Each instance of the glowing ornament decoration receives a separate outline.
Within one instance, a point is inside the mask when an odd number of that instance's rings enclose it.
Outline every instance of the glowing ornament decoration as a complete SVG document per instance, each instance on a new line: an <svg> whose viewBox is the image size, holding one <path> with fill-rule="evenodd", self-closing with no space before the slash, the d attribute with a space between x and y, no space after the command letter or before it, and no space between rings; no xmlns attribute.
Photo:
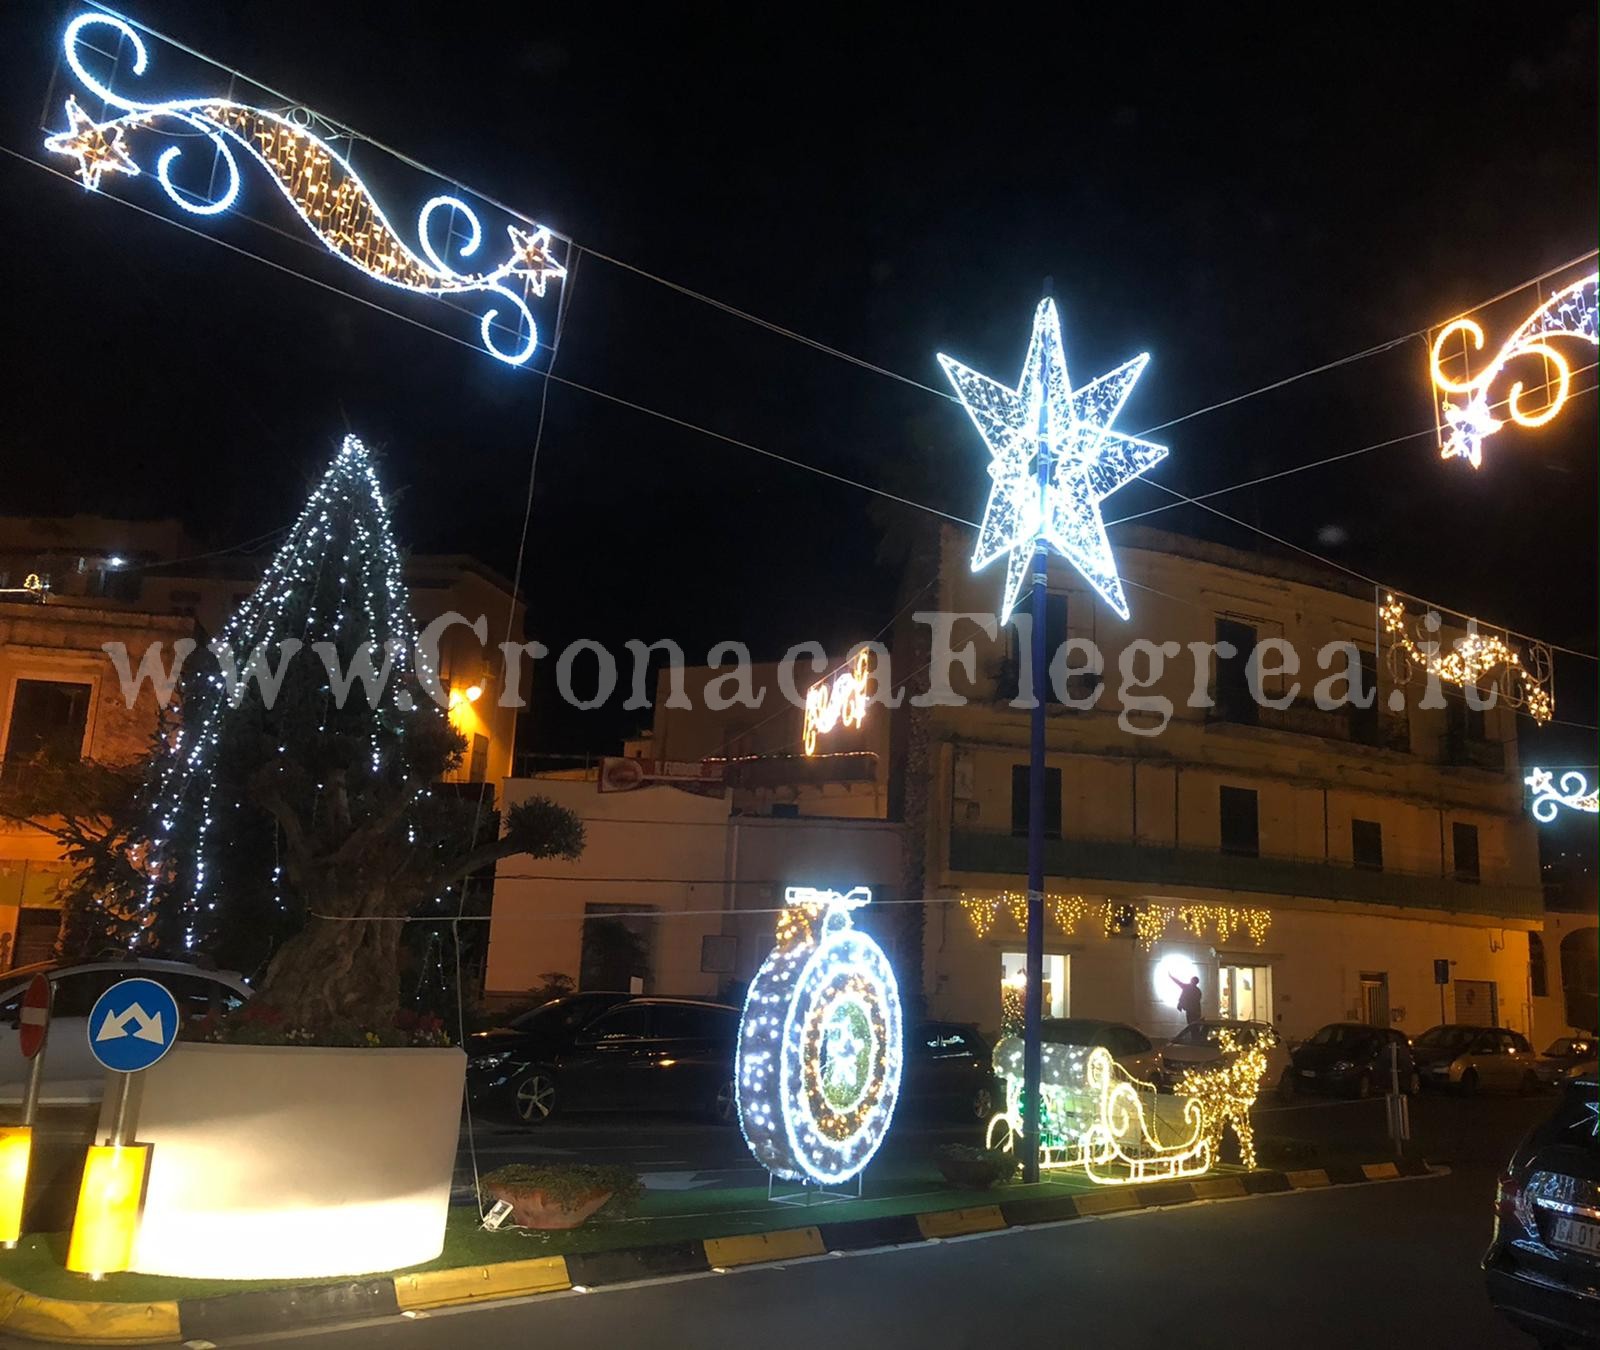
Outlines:
<svg viewBox="0 0 1600 1350"><path fill-rule="evenodd" d="M1474 375L1451 375L1451 340L1461 336L1466 344L1453 363L1466 368L1471 353L1483 350L1485 333L1472 318L1457 318L1439 330L1430 351L1430 374L1440 397L1438 412L1442 459L1463 458L1475 468L1481 467L1483 443L1507 424L1494 411L1503 407L1511 423L1528 429L1543 426L1559 415L1569 395L1572 371L1565 355L1551 343L1557 338L1597 343L1597 285L1600 275L1592 274L1556 292L1523 321L1499 349L1490 364ZM1490 403L1489 393L1511 362L1528 357L1542 358L1547 379L1538 386L1544 398L1530 406L1529 389L1520 378L1511 385L1503 402Z"/></svg>
<svg viewBox="0 0 1600 1350"><path fill-rule="evenodd" d="M751 983L740 1024L735 1078L741 1128L752 1155L777 1178L836 1186L857 1177L874 1156L889 1128L900 1091L903 1049L903 1014L893 970L877 942L853 926L851 912L871 901L870 890L859 886L846 893L808 888L789 888L777 928L777 944Z"/></svg>
<svg viewBox="0 0 1600 1350"><path fill-rule="evenodd" d="M1530 810L1535 819L1548 824L1555 820L1561 806L1581 813L1600 814L1600 789L1591 788L1584 773L1576 771L1563 771L1558 782L1550 770L1534 767L1524 780L1532 795Z"/></svg>
<svg viewBox="0 0 1600 1350"><path fill-rule="evenodd" d="M142 176L129 143L161 137L177 139L155 154L153 175L166 197L188 215L217 216L236 206L243 186L237 150L253 158L329 253L372 278L412 292L437 297L480 294L496 302L481 315L480 338L484 348L501 361L517 366L529 360L538 346L538 328L527 297L544 297L551 282L566 275L552 231L530 223L506 226L508 245L499 262L483 270L462 271L448 262L435 240L436 222L447 215L459 258L474 258L483 242L484 230L476 212L457 195L434 196L423 205L416 222L417 249L407 244L347 159L305 124L313 117L304 108L278 112L223 98L195 98L150 102L131 99L113 90L84 65L84 52L105 54L93 45L94 37L130 44L132 74L143 75L149 61L145 41L131 24L103 12L75 17L63 36L66 61L87 92L118 114L97 124L71 95L66 101L67 128L45 138L46 151L77 159L77 174L87 190L99 191L106 172ZM213 152L212 171L203 191L178 183L183 158L199 137ZM516 333L515 342L504 341L507 330Z"/></svg>
<svg viewBox="0 0 1600 1350"><path fill-rule="evenodd" d="M1379 625L1388 642L1387 663L1397 683L1407 684L1416 670L1458 687L1492 688L1500 700L1513 709L1525 708L1537 723L1547 723L1553 715L1553 655L1548 645L1504 630L1499 634L1481 632L1477 619L1463 618L1464 635L1453 640L1448 651L1439 635L1444 621L1438 610L1429 607L1420 619L1412 620L1406 600L1387 592L1378 607Z"/></svg>
<svg viewBox="0 0 1600 1350"><path fill-rule="evenodd" d="M1009 562L1000 622L1009 621L1040 541L1062 554L1121 618L1128 619L1129 611L1099 505L1106 497L1165 458L1167 448L1110 430L1149 359L1144 353L1075 392L1068 377L1056 305L1047 298L1036 309L1029 349L1017 387L1010 388L942 354L937 358L993 458L988 469L992 482L971 565L975 573L1005 554ZM1040 479L1040 455L1047 456L1045 481Z"/></svg>
<svg viewBox="0 0 1600 1350"><path fill-rule="evenodd" d="M868 703L868 693L870 652L864 647L846 668L831 679L820 682L808 689L805 702L802 743L805 755L809 757L816 754L819 736L827 734L839 726L858 728L863 724Z"/></svg>

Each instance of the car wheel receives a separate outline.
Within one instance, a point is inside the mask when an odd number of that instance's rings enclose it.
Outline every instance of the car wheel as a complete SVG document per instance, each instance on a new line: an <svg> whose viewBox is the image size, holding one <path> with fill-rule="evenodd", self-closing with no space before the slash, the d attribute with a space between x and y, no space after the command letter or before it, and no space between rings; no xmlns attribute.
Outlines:
<svg viewBox="0 0 1600 1350"><path fill-rule="evenodd" d="M1471 1096L1477 1092L1479 1083L1478 1073L1475 1069L1469 1068L1462 1074L1459 1084L1462 1095Z"/></svg>
<svg viewBox="0 0 1600 1350"><path fill-rule="evenodd" d="M994 1097L991 1089L987 1087L979 1087L973 1095L971 1106L971 1113L974 1119L980 1122L986 1122L994 1115Z"/></svg>
<svg viewBox="0 0 1600 1350"><path fill-rule="evenodd" d="M535 1070L520 1081L515 1090L513 1102L515 1113L522 1123L530 1125L542 1124L554 1113L556 1106L556 1091L554 1079L543 1071Z"/></svg>
<svg viewBox="0 0 1600 1350"><path fill-rule="evenodd" d="M733 1125L738 1115L738 1106L736 1084L731 1079L719 1085L708 1109L708 1114L712 1123L721 1126Z"/></svg>

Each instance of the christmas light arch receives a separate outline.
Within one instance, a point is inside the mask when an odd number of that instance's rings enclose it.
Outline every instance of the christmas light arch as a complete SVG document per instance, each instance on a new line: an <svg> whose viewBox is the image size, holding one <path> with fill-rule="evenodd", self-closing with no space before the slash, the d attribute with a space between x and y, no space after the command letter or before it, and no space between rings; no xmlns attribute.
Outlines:
<svg viewBox="0 0 1600 1350"><path fill-rule="evenodd" d="M740 1025L735 1076L741 1130L754 1157L776 1177L835 1186L857 1177L872 1159L887 1134L899 1095L903 1053L903 1015L897 983L888 959L875 940L854 927L850 912L870 902L871 890L859 886L846 893L799 887L787 889L775 947L751 982Z"/></svg>

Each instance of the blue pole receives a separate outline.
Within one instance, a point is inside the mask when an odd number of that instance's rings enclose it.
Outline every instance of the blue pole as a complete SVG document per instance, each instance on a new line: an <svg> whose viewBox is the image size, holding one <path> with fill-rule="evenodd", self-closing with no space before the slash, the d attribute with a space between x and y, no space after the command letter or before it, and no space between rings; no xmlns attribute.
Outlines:
<svg viewBox="0 0 1600 1350"><path fill-rule="evenodd" d="M1025 1183L1039 1181L1042 1057L1042 1004L1044 925L1044 854L1046 759L1045 689L1048 677L1047 616L1048 547L1041 534L1035 545L1032 580L1032 628L1030 642L1033 699L1030 727L1026 981L1024 996L1024 1099L1022 1164ZM1049 355L1041 346L1039 428L1037 464L1040 499L1042 503L1052 467L1046 392Z"/></svg>

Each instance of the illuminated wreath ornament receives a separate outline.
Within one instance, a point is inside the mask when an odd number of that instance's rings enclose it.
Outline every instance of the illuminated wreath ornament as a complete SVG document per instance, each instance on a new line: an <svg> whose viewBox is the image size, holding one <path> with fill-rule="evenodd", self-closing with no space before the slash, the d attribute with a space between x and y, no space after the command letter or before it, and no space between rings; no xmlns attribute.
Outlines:
<svg viewBox="0 0 1600 1350"><path fill-rule="evenodd" d="M462 273L447 263L429 236L434 214L447 207L464 219L468 238L457 248L461 258L472 258L482 242L483 230L477 215L457 196L435 196L424 204L417 219L418 254L403 241L347 160L291 117L217 97L144 103L117 94L86 70L78 50L85 28L108 26L133 46L133 73L143 74L148 60L144 41L129 24L108 14L81 14L67 26L63 42L66 61L87 91L123 115L96 124L71 95L66 100L67 129L45 137L45 150L78 159L77 173L87 190L98 191L105 172L137 177L144 172L127 147L128 135L176 123L171 134L187 136L196 131L212 144L226 178L205 196L177 185L172 175L184 148L171 144L156 157L153 175L169 199L189 215L212 216L226 212L238 199L242 179L233 147L242 147L268 171L288 202L333 255L379 281L418 293L436 296L480 292L496 296L516 310L525 339L513 349L497 345L492 334L500 308L483 313L480 326L481 343L494 357L513 366L527 362L538 346L537 326L524 295L544 296L548 283L567 275L553 255L552 233L547 228L507 226L511 252L492 270ZM520 282L522 295L507 285Z"/></svg>
<svg viewBox="0 0 1600 1350"><path fill-rule="evenodd" d="M886 1136L899 1094L902 1070L903 1015L897 984L885 954L870 936L854 928L849 911L871 902L870 889L858 886L847 893L788 887L774 949L752 980L741 1020L736 1061L736 1089L742 1133L754 1157L777 1177L829 1185L850 1181L866 1167Z"/></svg>
<svg viewBox="0 0 1600 1350"><path fill-rule="evenodd" d="M1597 344L1597 285L1600 274L1593 274L1557 292L1529 316L1504 343L1489 366L1471 379L1455 380L1443 372L1444 345L1458 334L1464 334L1475 352L1483 350L1484 330L1470 318L1457 318L1439 331L1430 353L1430 373L1437 390L1466 397L1461 405L1444 398L1440 411L1449 433L1441 447L1441 458L1465 458L1475 469L1481 465L1483 442L1506 424L1492 413L1487 392L1513 358L1541 356L1554 371L1555 383L1542 407L1532 412L1523 407L1525 387L1520 379L1512 385L1505 403L1511 422L1526 428L1540 427L1557 417L1569 394L1571 371L1567 360L1549 343L1552 338L1571 338Z"/></svg>

